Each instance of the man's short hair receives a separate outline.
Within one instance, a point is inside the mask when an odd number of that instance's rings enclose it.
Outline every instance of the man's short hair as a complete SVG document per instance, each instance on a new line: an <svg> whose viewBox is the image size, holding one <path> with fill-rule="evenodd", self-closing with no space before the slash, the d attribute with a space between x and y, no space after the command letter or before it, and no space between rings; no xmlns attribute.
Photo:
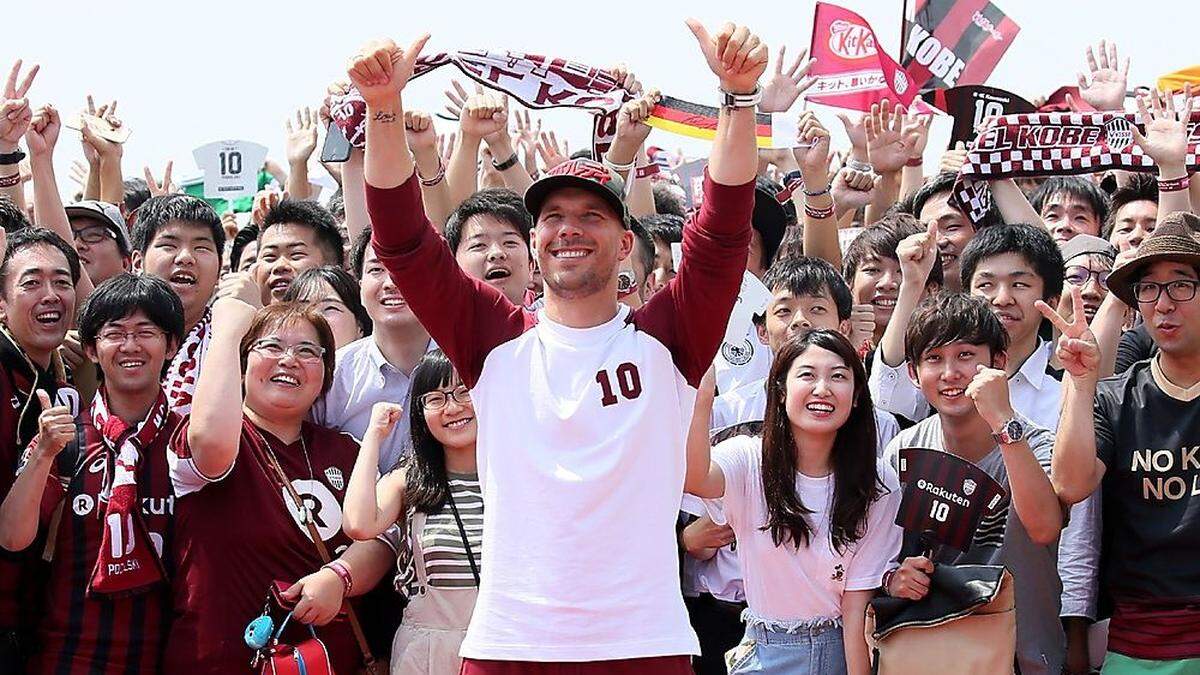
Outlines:
<svg viewBox="0 0 1200 675"><path fill-rule="evenodd" d="M220 219L213 207L200 198L183 194L172 194L150 198L138 208L131 236L131 248L144 255L160 230L173 220L207 228L213 239L217 252L223 251L225 241L225 233Z"/></svg>
<svg viewBox="0 0 1200 675"><path fill-rule="evenodd" d="M230 269L236 272L240 266L242 253L249 244L257 241L260 233L258 226L252 223L248 223L245 227L238 231L233 240L230 252Z"/></svg>
<svg viewBox="0 0 1200 675"><path fill-rule="evenodd" d="M923 355L930 350L957 342L989 347L993 356L1008 349L1009 335L986 300L981 297L961 293L939 292L922 302L911 319L905 333L905 357L910 366L915 369Z"/></svg>
<svg viewBox="0 0 1200 675"><path fill-rule="evenodd" d="M1064 262L1059 248L1045 228L1027 224L1011 224L986 228L975 236L963 251L961 262L961 281L963 289L969 290L974 273L981 260L1010 253L1022 256L1044 284L1043 300L1060 297L1063 285Z"/></svg>
<svg viewBox="0 0 1200 675"><path fill-rule="evenodd" d="M371 244L371 239L372 231L370 227L366 227L356 237L352 245L350 253L351 257L351 269L356 280L361 282L365 260L365 256L367 249Z"/></svg>
<svg viewBox="0 0 1200 675"><path fill-rule="evenodd" d="M653 181L651 189L656 213L660 215L672 215L686 220L687 214L687 207L680 193L680 188L667 181Z"/></svg>
<svg viewBox="0 0 1200 675"><path fill-rule="evenodd" d="M9 235L7 239L7 246L0 267L0 290L4 287L12 258L23 249L41 245L55 248L63 253L67 261L73 284L78 284L81 274L80 259L74 248L53 231L41 227L31 226L19 230Z"/></svg>
<svg viewBox="0 0 1200 675"><path fill-rule="evenodd" d="M123 203L125 214L131 214L152 197L147 182L140 178L132 177L123 180Z"/></svg>
<svg viewBox="0 0 1200 675"><path fill-rule="evenodd" d="M867 227L854 239L846 250L843 266L843 276L847 283L851 285L859 268L869 257L886 258L898 263L897 248L906 237L925 231L916 218L906 213L891 211L871 226ZM944 271L939 257L931 269L926 285L943 285Z"/></svg>
<svg viewBox="0 0 1200 675"><path fill-rule="evenodd" d="M940 172L927 180L913 195L898 204L898 208L901 212L908 213L919 220L921 211L929 200L936 196L943 194L951 194L950 205L962 212L964 216L973 226L977 230L990 225L1003 222L997 208L994 203L990 206L983 219L980 223L972 223L953 195L953 187L958 175L952 172Z"/></svg>
<svg viewBox="0 0 1200 675"><path fill-rule="evenodd" d="M648 230L635 218L631 218L631 230L640 246L640 257L643 268L643 272L648 275L654 270L655 264L655 247L653 239Z"/></svg>
<svg viewBox="0 0 1200 675"><path fill-rule="evenodd" d="M1043 214L1043 209L1047 201L1060 194L1075 198L1085 203L1093 212L1098 223L1103 224L1109 216L1110 201L1108 196L1099 186L1089 179L1078 176L1052 176L1035 189L1029 196L1030 203L1039 215Z"/></svg>
<svg viewBox="0 0 1200 675"><path fill-rule="evenodd" d="M319 246L324 250L327 264L344 265L343 239L339 231L337 222L329 211L314 201L286 199L281 201L267 212L260 226L260 240L269 228L276 225L293 224L307 227L313 231Z"/></svg>
<svg viewBox="0 0 1200 675"><path fill-rule="evenodd" d="M640 217L639 221L652 237L668 244L682 242L682 234L685 221L685 216L661 212L654 215Z"/></svg>
<svg viewBox="0 0 1200 675"><path fill-rule="evenodd" d="M469 219L478 215L489 215L511 225L521 237L528 247L533 220L521 197L508 188L486 188L475 193L462 202L450 215L445 226L443 234L452 253L457 253L461 240L463 229Z"/></svg>
<svg viewBox="0 0 1200 675"><path fill-rule="evenodd" d="M30 223L25 213L13 202L6 196L0 196L0 225L6 233L10 234L18 230L30 227Z"/></svg>
<svg viewBox="0 0 1200 675"><path fill-rule="evenodd" d="M178 296L164 280L151 275L121 273L108 279L96 287L84 304L78 322L81 342L85 345L94 347L97 335L107 323L128 317L140 310L154 324L178 345L184 340L183 306Z"/></svg>
<svg viewBox="0 0 1200 675"><path fill-rule="evenodd" d="M828 296L834 301L839 321L844 321L850 319L853 303L850 289L846 282L829 262L819 258L804 256L800 256L776 261L764 275L762 281L772 294L785 290L795 297L806 296Z"/></svg>
<svg viewBox="0 0 1200 675"><path fill-rule="evenodd" d="M1118 211L1127 204L1138 201L1147 201L1158 204L1159 198L1159 192L1157 178L1151 173L1133 172L1126 184L1117 188L1111 195L1111 207L1107 219L1103 222L1101 236L1106 239L1110 237L1115 226Z"/></svg>

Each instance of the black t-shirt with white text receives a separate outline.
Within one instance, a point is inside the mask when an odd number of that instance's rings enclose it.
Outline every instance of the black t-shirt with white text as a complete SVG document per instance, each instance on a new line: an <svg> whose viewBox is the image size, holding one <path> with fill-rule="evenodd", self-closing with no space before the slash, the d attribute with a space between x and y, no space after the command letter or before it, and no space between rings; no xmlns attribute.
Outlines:
<svg viewBox="0 0 1200 675"><path fill-rule="evenodd" d="M1098 458L1107 466L1103 482L1103 557L1102 588L1112 600L1173 601L1200 597L1200 401L1200 385L1184 390L1163 377L1156 358L1134 363L1125 373L1099 382L1094 407L1094 422Z"/></svg>

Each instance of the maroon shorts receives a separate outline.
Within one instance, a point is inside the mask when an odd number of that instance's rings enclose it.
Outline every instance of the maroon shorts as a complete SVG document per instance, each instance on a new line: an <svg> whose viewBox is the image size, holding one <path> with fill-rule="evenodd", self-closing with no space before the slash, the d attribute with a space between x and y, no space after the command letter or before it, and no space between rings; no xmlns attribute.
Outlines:
<svg viewBox="0 0 1200 675"><path fill-rule="evenodd" d="M664 656L618 660L586 662L529 662L464 659L459 675L693 675L690 656Z"/></svg>

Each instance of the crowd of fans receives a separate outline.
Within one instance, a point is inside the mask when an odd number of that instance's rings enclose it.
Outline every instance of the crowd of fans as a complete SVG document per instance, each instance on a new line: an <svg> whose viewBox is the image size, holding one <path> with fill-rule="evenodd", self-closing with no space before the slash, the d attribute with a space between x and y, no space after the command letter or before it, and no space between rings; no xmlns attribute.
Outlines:
<svg viewBox="0 0 1200 675"><path fill-rule="evenodd" d="M0 673L271 673L279 654L307 664L301 672L500 673L871 673L868 607L879 596L921 602L939 565L1003 565L1013 577L1017 673L1200 673L1200 570L1193 556L1200 536L1198 432L1200 383L1200 190L1188 183L1190 93L1153 92L1135 101L1145 127L1133 135L1155 170L989 181L995 204L982 223L971 220L952 189L967 152L950 149L935 168L923 164L931 118L885 103L842 124L850 150L833 153L830 131L813 111L799 115L798 148L757 149L754 112L788 112L811 83L803 57L787 69L746 26L688 24L723 97L701 192L694 207L675 173L683 159L649 146L648 118L660 94L623 69L613 70L629 95L605 156L566 151L552 133L493 91L448 91L457 127L443 138L428 113L403 108L404 91L428 35L406 46L376 40L354 55L320 111L288 122L287 168L267 165L277 186L257 194L248 225L163 181L125 176L115 103L85 111L77 199L64 205L52 163L64 118L52 104L35 105L37 68L14 65L0 103L0 501ZM902 448L934 448L969 461L997 481L1007 496L962 550L925 543L898 524ZM340 188L321 204L307 174L332 99L353 90L364 100L367 143L328 169ZM1124 111L1129 85L1110 44L1081 77L1080 98L1098 111ZM733 311L748 272L770 297L744 316ZM316 637L332 671L310 650Z"/></svg>

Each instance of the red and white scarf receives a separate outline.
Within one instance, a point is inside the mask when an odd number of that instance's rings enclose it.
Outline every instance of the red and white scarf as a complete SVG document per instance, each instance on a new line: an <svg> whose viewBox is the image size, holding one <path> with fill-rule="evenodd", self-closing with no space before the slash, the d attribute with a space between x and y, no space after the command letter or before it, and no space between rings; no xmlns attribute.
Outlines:
<svg viewBox="0 0 1200 675"><path fill-rule="evenodd" d="M210 306L188 334L170 364L163 382L171 410L182 416L190 412L196 381L204 358L207 352L211 335L212 310Z"/></svg>
<svg viewBox="0 0 1200 675"><path fill-rule="evenodd" d="M1154 163L1133 140L1132 128L1145 131L1138 114L1111 112L1055 112L1051 113L1015 114L998 117L993 125L978 136L972 144L954 187L954 195L969 217L977 224L984 219L991 205L991 196L986 180L1006 178L1097 173L1113 169L1133 171L1155 171ZM1194 113L1188 124L1188 144L1185 159L1189 172L1200 171L1200 112Z"/></svg>
<svg viewBox="0 0 1200 675"><path fill-rule="evenodd" d="M419 58L412 78L419 77L444 65L452 64L466 76L482 86L509 94L527 107L540 109L568 107L588 109L597 114L593 132L593 146L598 153L605 151L615 135L617 114L623 102L631 98L609 71L565 59L515 52L479 50L466 50L428 55ZM331 116L355 147L363 147L365 140L365 102L355 89L348 94L332 99L330 108Z"/></svg>
<svg viewBox="0 0 1200 675"><path fill-rule="evenodd" d="M137 482L137 472L143 453L153 442L165 425L169 412L165 392L160 390L159 395L145 419L133 429L117 416L110 413L105 400L106 391L102 386L94 399L91 409L92 422L101 435L110 461L106 483L99 500L106 503L102 541L88 590L89 594L126 595L142 591L164 579L165 575L161 561L142 519Z"/></svg>

